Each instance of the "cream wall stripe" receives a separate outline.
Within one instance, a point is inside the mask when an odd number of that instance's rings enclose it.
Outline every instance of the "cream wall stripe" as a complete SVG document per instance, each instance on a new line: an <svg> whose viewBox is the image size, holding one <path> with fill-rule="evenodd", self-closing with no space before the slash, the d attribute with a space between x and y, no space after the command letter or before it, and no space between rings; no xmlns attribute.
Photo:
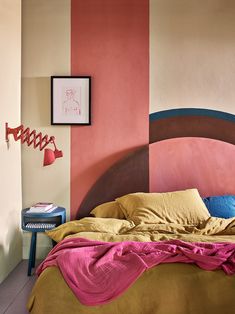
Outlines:
<svg viewBox="0 0 235 314"><path fill-rule="evenodd" d="M235 1L207 0L150 0L150 112L179 108L204 108L227 112L235 114L235 90L234 86L235 78L235 40Z"/></svg>
<svg viewBox="0 0 235 314"><path fill-rule="evenodd" d="M43 153L28 147L22 146L23 186L23 206L26 207L38 201L51 201L63 206L67 209L67 218L69 217L70 207L70 126L50 126L50 76L57 75L70 75L70 0L23 0L23 48L22 52L23 56L22 61L22 121L25 125L42 132L56 137L56 143L59 149L63 151L64 157L56 160L51 166L42 167ZM50 243L46 237L42 235L39 239L38 244L38 257L42 257L47 253ZM29 234L24 234L23 258L28 258Z"/></svg>
<svg viewBox="0 0 235 314"><path fill-rule="evenodd" d="M1 53L0 64L0 77L1 95L0 110L1 110L0 119L0 205L0 283L20 261L22 257L22 235L20 227L20 215L22 206L21 183L21 157L20 144L11 139L9 151L5 141L5 122L9 122L9 126L14 127L20 125L20 87L21 65L21 0L0 0L0 49Z"/></svg>

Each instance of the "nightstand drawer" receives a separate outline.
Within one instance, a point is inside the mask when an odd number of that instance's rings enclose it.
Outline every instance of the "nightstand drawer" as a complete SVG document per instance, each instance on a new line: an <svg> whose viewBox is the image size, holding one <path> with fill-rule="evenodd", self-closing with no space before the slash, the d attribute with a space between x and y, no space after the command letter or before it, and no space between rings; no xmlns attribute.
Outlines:
<svg viewBox="0 0 235 314"><path fill-rule="evenodd" d="M49 228L50 229L56 227L63 223L64 221L61 216L49 217L44 218L36 217L32 217L24 216L24 218L22 220L22 229L26 231L32 231L33 227L33 225L35 225L35 229L38 229L38 233L39 232L43 232L48 228L45 228L46 225L52 225L54 226ZM40 228L42 230L40 231L39 231ZM41 228L40 227L41 224Z"/></svg>
<svg viewBox="0 0 235 314"><path fill-rule="evenodd" d="M49 223L43 222L45 223L40 222L42 223L37 222L37 223L30 222L26 224L25 227L25 228L29 230L36 229L42 229L46 230L55 228L56 227L56 223Z"/></svg>

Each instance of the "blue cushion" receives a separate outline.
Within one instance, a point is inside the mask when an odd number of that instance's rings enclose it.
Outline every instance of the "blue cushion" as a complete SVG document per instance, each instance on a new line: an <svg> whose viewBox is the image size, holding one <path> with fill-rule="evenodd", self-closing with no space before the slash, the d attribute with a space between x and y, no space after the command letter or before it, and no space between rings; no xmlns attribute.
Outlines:
<svg viewBox="0 0 235 314"><path fill-rule="evenodd" d="M235 195L226 195L222 196L215 196L204 198L203 200L211 215L211 216L223 218L230 218L235 217Z"/></svg>

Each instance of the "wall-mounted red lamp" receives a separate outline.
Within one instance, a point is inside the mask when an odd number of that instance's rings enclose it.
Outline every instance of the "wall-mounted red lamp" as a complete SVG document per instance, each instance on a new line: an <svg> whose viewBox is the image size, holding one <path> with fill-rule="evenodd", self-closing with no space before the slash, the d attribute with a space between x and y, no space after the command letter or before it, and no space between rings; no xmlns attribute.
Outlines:
<svg viewBox="0 0 235 314"><path fill-rule="evenodd" d="M33 148L36 149L38 146L40 151L44 150L44 157L43 166L46 166L52 164L55 160L57 158L63 157L63 153L62 151L57 149L55 142L55 137L53 136L49 137L48 135L42 136L41 132L37 134L35 130L31 131L28 127L24 129L24 125L21 125L15 128L12 128L8 127L8 123L6 123L6 142L9 142L9 135L12 134L13 136L15 141L20 140L22 144L25 143L29 146L33 144ZM49 144L53 144L54 146L54 150L47 148L44 148Z"/></svg>

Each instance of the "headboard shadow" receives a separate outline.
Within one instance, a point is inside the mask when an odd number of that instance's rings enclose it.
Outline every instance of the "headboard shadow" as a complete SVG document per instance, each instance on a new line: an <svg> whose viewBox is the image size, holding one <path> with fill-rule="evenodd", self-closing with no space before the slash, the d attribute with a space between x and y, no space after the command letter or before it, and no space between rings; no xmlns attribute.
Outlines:
<svg viewBox="0 0 235 314"><path fill-rule="evenodd" d="M81 218L89 215L90 211L96 206L105 202L111 201L120 196L130 193L138 191L149 192L149 149L147 145L129 154L124 158L119 161L115 164L102 175L93 186L84 199L79 208L77 217Z"/></svg>

